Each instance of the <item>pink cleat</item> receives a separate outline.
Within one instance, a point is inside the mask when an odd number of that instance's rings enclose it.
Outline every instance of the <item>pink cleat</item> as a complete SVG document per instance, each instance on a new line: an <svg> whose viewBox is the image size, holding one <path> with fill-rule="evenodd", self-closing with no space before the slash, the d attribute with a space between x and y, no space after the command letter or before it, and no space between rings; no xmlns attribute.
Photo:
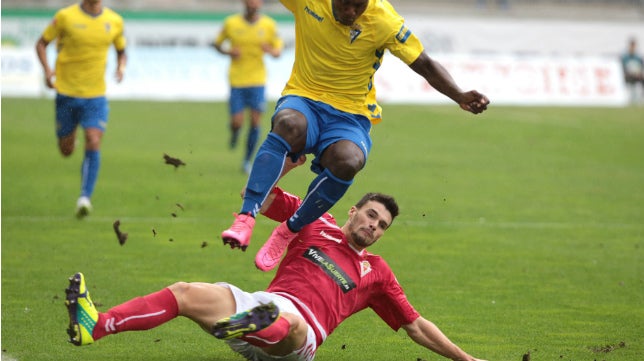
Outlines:
<svg viewBox="0 0 644 361"><path fill-rule="evenodd" d="M221 237L225 246L227 243L232 249L237 248L241 248L242 251L245 251L249 244L253 228L255 224L255 219L250 214L235 214L235 220L229 229L222 232Z"/></svg>
<svg viewBox="0 0 644 361"><path fill-rule="evenodd" d="M258 252L255 258L255 264L257 268L265 272L273 269L279 263L284 252L290 243L297 235L297 233L292 233L285 222L283 222L274 229L271 235Z"/></svg>

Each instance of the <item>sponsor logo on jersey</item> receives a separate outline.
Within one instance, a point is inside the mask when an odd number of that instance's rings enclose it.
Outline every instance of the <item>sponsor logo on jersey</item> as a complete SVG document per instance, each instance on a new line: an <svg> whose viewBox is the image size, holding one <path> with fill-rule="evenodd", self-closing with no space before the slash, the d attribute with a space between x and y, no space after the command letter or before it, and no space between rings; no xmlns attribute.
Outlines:
<svg viewBox="0 0 644 361"><path fill-rule="evenodd" d="M305 6L304 11L318 21L318 22L322 22L324 19L324 18L320 16L312 10L307 6Z"/></svg>
<svg viewBox="0 0 644 361"><path fill-rule="evenodd" d="M303 255L304 257L318 266L339 286L343 293L347 293L356 287L355 282L327 255L318 248L313 246L305 251Z"/></svg>

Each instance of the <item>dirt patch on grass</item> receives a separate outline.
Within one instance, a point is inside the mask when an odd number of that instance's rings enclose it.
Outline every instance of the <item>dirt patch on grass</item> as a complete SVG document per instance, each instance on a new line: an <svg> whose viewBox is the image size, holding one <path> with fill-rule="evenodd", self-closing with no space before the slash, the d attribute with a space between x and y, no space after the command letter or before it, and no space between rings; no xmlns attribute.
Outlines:
<svg viewBox="0 0 644 361"><path fill-rule="evenodd" d="M596 353L608 353L613 351L617 349L624 348L626 347L626 343L623 341L616 344L600 346L589 347L590 350Z"/></svg>

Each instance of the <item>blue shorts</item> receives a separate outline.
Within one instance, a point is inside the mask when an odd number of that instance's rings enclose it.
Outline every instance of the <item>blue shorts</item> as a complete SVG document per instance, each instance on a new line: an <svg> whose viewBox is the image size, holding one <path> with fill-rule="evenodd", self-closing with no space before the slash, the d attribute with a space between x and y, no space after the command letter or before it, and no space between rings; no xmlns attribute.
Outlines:
<svg viewBox="0 0 644 361"><path fill-rule="evenodd" d="M230 115L235 114L243 111L244 109L249 108L256 111L263 112L265 111L266 104L265 95L265 86L258 86L256 87L232 87L230 91L229 107Z"/></svg>
<svg viewBox="0 0 644 361"><path fill-rule="evenodd" d="M80 98L72 97L60 94L57 94L55 99L56 113L56 122L57 124L56 133L59 138L64 137L72 133L79 125L85 129L90 128L97 128L104 132L106 128L109 109L106 97L86 98Z"/></svg>
<svg viewBox="0 0 644 361"><path fill-rule="evenodd" d="M320 157L325 149L332 144L342 140L349 140L362 149L366 163L372 144L370 136L371 122L367 117L338 110L325 103L294 95L288 95L278 99L274 115L282 109L293 109L303 114L307 120L307 138L305 148L301 153L292 155L292 159L296 159L302 154L314 154L315 158L310 166L312 171L319 174L323 169L320 164Z"/></svg>

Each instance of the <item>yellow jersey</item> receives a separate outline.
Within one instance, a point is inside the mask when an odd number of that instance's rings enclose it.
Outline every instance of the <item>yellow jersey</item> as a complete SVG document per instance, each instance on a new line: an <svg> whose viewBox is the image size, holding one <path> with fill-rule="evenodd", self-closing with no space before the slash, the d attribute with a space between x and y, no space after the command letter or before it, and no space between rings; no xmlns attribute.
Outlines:
<svg viewBox="0 0 644 361"><path fill-rule="evenodd" d="M117 50L124 50L126 46L126 40L124 36L124 25L122 17L108 8L104 7L100 15L94 16L84 12L78 3L62 9L55 14L54 18L44 31L42 35L47 42L57 39L56 79L55 84L57 92L68 96L88 98L104 96L106 91L105 72L107 61L107 54L112 43Z"/></svg>
<svg viewBox="0 0 644 361"><path fill-rule="evenodd" d="M326 103L341 111L364 115L377 124L381 119L381 109L376 100L376 93L374 85L374 76L381 64L386 49L408 65L417 59L424 50L420 40L404 25L404 20L386 0L369 0L368 7L352 26L345 26L335 20L331 0L280 0L283 5L295 15L295 59L291 75L282 95L297 95Z"/></svg>
<svg viewBox="0 0 644 361"><path fill-rule="evenodd" d="M236 14L228 17L224 20L223 28L215 40L215 44L219 46L228 40L230 48L237 48L241 54L238 57L232 58L229 70L229 82L232 87L241 87L264 86L266 82L267 74L264 62L264 52L262 48L262 44L268 44L277 49L282 49L283 43L278 34L276 23L273 19L263 14L259 16L259 19L252 23L247 21L242 14Z"/></svg>

